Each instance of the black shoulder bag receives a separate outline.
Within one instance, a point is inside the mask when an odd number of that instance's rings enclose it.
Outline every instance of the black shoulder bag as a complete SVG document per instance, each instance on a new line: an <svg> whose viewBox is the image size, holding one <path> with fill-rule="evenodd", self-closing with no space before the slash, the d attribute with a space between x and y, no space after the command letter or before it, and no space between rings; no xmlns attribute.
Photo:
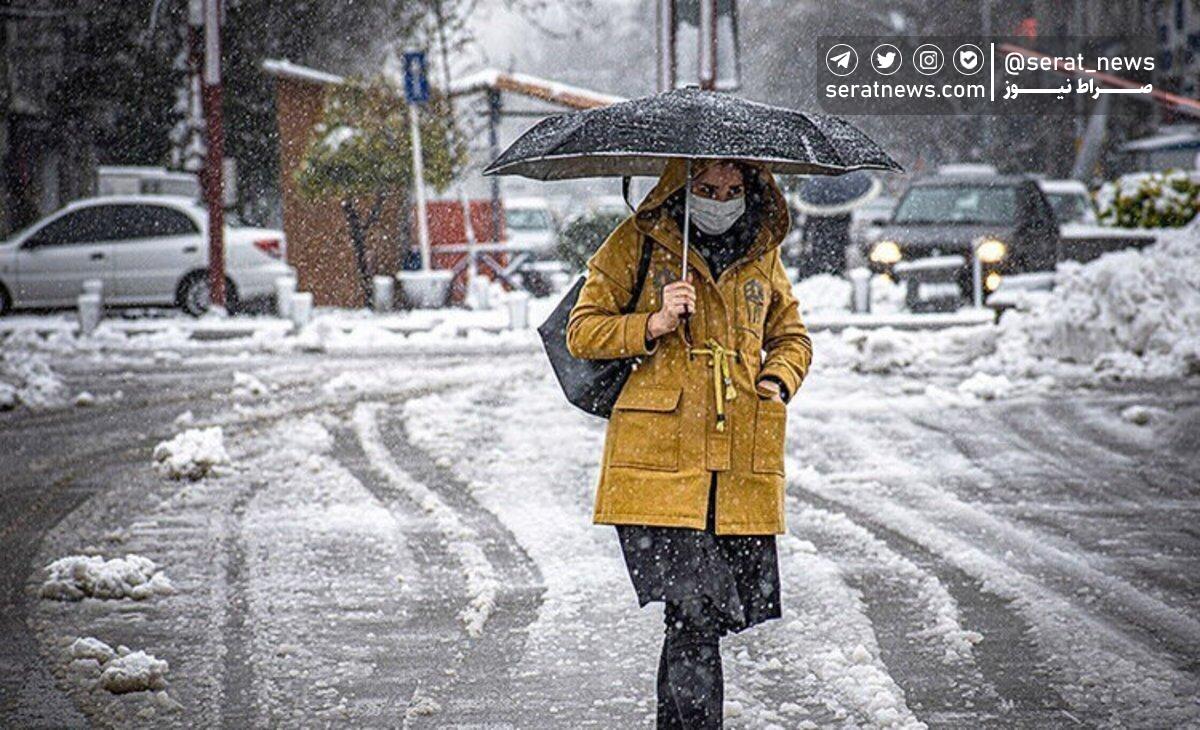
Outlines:
<svg viewBox="0 0 1200 730"><path fill-rule="evenodd" d="M569 352L566 339L569 316L578 299L586 278L582 275L567 293L538 330L553 370L568 401L586 412L606 418L610 416L614 405L638 357L601 360L578 359ZM648 236L643 236L640 260L631 297L621 311L623 315L633 312L643 290L651 258L653 245Z"/></svg>

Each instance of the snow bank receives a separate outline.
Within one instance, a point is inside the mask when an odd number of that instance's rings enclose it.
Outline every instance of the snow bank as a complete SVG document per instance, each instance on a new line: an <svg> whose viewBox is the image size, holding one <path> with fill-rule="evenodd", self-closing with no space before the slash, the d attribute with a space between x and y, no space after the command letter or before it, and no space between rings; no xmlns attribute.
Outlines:
<svg viewBox="0 0 1200 730"><path fill-rule="evenodd" d="M211 427L206 429L190 429L167 441L159 443L154 449L153 460L161 473L173 479L183 479L198 480L211 473L215 466L229 464L229 458L224 446L222 427Z"/></svg>
<svg viewBox="0 0 1200 730"><path fill-rule="evenodd" d="M847 278L829 274L819 274L800 281L794 285L793 292L799 303L803 315L818 313L842 313L850 311L851 304L852 284ZM892 313L902 311L905 301L905 286L881 275L875 275L871 281L871 306L872 312Z"/></svg>
<svg viewBox="0 0 1200 730"><path fill-rule="evenodd" d="M98 683L100 687L114 694L122 694L141 691L161 690L166 687L166 675L170 669L168 663L142 651L132 651L124 646L118 646L116 650L104 642L92 637L83 637L75 640L71 646L68 653L72 660L72 669L87 674L99 673Z"/></svg>
<svg viewBox="0 0 1200 730"><path fill-rule="evenodd" d="M1087 264L1065 263L1058 267L1053 292L1025 295L1016 309L1005 314L1000 322L1001 344L1008 366L1020 368L1023 360L1041 358L1093 366L1097 370L1132 377L1172 377L1200 374L1200 227L1193 225L1189 229L1161 233L1158 243L1144 249L1113 252Z"/></svg>
<svg viewBox="0 0 1200 730"><path fill-rule="evenodd" d="M793 287L793 292L799 302L803 313L827 311L846 311L849 307L851 292L851 284L846 278L830 274L820 274L802 280Z"/></svg>
<svg viewBox="0 0 1200 730"><path fill-rule="evenodd" d="M68 402L68 394L62 381L50 366L46 358L42 355L10 348L10 341L4 340L4 352L0 354L0 410L11 410L20 405L36 410L62 406Z"/></svg>
<svg viewBox="0 0 1200 730"><path fill-rule="evenodd" d="M86 597L102 599L124 599L144 600L156 595L168 595L174 593L174 587L165 574L149 559L133 554L129 554L122 558L116 558L106 561L103 557L76 555L61 558L47 566L48 577L41 587L40 596L48 599L76 601Z"/></svg>

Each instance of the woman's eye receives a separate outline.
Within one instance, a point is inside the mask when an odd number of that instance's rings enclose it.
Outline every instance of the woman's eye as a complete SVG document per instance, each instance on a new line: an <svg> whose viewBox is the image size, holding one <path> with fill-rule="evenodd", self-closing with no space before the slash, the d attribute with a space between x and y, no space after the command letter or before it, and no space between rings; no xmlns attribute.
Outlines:
<svg viewBox="0 0 1200 730"><path fill-rule="evenodd" d="M729 195L732 197L737 197L743 195L743 188L740 186L731 186L729 190Z"/></svg>

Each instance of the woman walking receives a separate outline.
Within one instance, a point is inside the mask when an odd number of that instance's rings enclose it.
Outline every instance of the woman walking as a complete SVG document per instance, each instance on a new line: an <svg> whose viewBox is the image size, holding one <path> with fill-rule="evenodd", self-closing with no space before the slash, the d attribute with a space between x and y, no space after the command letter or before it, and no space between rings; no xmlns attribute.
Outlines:
<svg viewBox="0 0 1200 730"><path fill-rule="evenodd" d="M781 615L775 535L784 530L784 439L787 401L798 391L807 371L813 350L777 250L789 227L788 208L770 172L761 164L731 160L696 161L689 167L683 160L670 160L657 184L630 218L620 225L589 261L589 274L570 316L566 339L572 356L588 359L642 358L615 402L606 438L594 514L595 523L615 525L639 604L664 601L666 628L658 670L658 728L721 728L723 684L719 638ZM651 245L649 273L632 313L621 313L634 292L643 246ZM681 280L684 219L691 220L687 280Z"/></svg>

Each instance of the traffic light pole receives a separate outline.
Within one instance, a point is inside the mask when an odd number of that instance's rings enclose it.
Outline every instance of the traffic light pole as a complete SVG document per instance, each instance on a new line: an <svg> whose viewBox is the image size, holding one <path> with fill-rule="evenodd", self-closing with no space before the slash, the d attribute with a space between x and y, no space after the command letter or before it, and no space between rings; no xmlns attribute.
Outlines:
<svg viewBox="0 0 1200 730"><path fill-rule="evenodd" d="M202 94L207 131L207 146L204 170L204 190L208 211L209 267L208 271L210 300L210 306L215 309L226 310L224 244L224 183L223 179L224 139L222 112L222 97L220 43L220 0L203 0L204 45L205 55Z"/></svg>

